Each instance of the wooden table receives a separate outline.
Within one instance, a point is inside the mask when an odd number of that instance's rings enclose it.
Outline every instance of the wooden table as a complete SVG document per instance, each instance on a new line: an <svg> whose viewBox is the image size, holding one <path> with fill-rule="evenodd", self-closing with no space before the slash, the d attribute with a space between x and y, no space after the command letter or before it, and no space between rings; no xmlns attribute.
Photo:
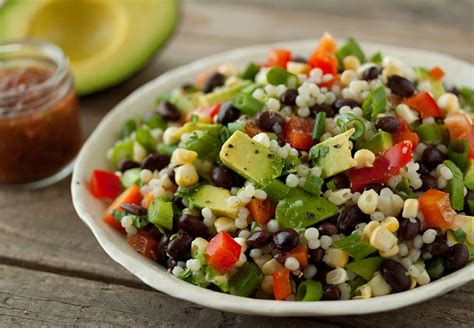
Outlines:
<svg viewBox="0 0 474 328"><path fill-rule="evenodd" d="M239 327L316 325L327 326L424 326L428 327L473 326L474 282L443 296L411 307L387 313L346 317L310 318L270 318L239 315L208 309L191 303L178 300L152 290L111 260L101 249L91 233L79 219L73 209L69 190L70 178L40 191L0 189L0 326L26 325L31 326L97 325L104 326L192 326L213 327L230 325ZM140 73L119 86L82 99L81 114L84 134L88 135L107 112L119 101L140 85L165 71L204 56L228 49L265 42L311 37L318 38L324 30L329 30L337 37L354 36L360 40L375 41L442 51L474 63L472 1L414 1L408 0L390 1L357 1L358 7L342 0L320 1L317 8L311 0L289 1L262 0L257 6L243 0L240 5L230 0L213 3L206 1L188 1L183 9L182 22L168 46Z"/></svg>

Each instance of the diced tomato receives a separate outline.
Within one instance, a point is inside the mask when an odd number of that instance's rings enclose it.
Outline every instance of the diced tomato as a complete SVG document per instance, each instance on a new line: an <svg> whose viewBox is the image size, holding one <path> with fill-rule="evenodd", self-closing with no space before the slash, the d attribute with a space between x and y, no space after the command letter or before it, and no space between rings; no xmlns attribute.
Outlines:
<svg viewBox="0 0 474 328"><path fill-rule="evenodd" d="M437 66L433 68L429 71L429 72L432 77L437 80L441 80L443 78L445 74L443 70Z"/></svg>
<svg viewBox="0 0 474 328"><path fill-rule="evenodd" d="M304 268L307 267L308 263L308 249L307 245L303 244L299 244L299 245L289 252L288 252L284 254L288 257L293 257L297 259L300 264L300 266Z"/></svg>
<svg viewBox="0 0 474 328"><path fill-rule="evenodd" d="M253 123L246 123L244 127L245 132L251 137L252 137L264 131L255 124Z"/></svg>
<svg viewBox="0 0 474 328"><path fill-rule="evenodd" d="M110 225L121 232L125 232L120 222L116 221L112 215L113 210L119 210L124 203L129 203L139 205L141 204L142 198L139 187L135 185L133 185L127 189L120 194L108 208L105 212L105 217L104 215L103 221Z"/></svg>
<svg viewBox="0 0 474 328"><path fill-rule="evenodd" d="M91 193L97 198L108 198L113 199L117 197L120 193L122 187L120 178L112 172L105 171L99 170L93 170L92 177L90 183Z"/></svg>
<svg viewBox="0 0 474 328"><path fill-rule="evenodd" d="M389 162L386 158L379 156L374 162L372 167L358 168L354 168L349 171L349 176L352 190L359 191L363 190L365 186L372 184L385 182L387 180L388 172Z"/></svg>
<svg viewBox="0 0 474 328"><path fill-rule="evenodd" d="M321 38L317 49L313 53L309 59L308 64L314 68L320 68L323 72L323 74L329 74L336 75L338 70L338 66L339 64L335 53L337 46L336 42L330 34L324 33L323 37Z"/></svg>
<svg viewBox="0 0 474 328"><path fill-rule="evenodd" d="M407 141L403 141L396 144L384 152L383 157L389 162L388 169L388 175L394 175L398 174L400 169L406 166L412 159L412 146L411 142Z"/></svg>
<svg viewBox="0 0 474 328"><path fill-rule="evenodd" d="M291 51L290 51L286 49L272 49L269 51L268 58L268 65L271 66L277 66L286 69L287 64L291 59L292 55Z"/></svg>
<svg viewBox="0 0 474 328"><path fill-rule="evenodd" d="M189 122L192 116L196 114L200 117L200 121L204 120L202 119L204 118L208 118L207 123L211 123L213 119L217 114L221 108L221 104L219 103L214 105L205 107L201 107L192 112L188 113L185 117L184 122Z"/></svg>
<svg viewBox="0 0 474 328"><path fill-rule="evenodd" d="M417 94L403 101L407 105L411 108L419 112L422 118L431 117L441 117L442 113L437 103L431 96L428 92L424 91Z"/></svg>
<svg viewBox="0 0 474 328"><path fill-rule="evenodd" d="M312 133L314 126L314 120L311 118L303 118L295 116L291 116L286 122L284 126L283 133L284 140L290 144L294 148L301 150L307 150L311 148L314 143L312 137Z"/></svg>
<svg viewBox="0 0 474 328"><path fill-rule="evenodd" d="M282 268L273 273L273 288L274 296L276 300L284 300L288 298L292 293L291 283L290 276L290 272L287 268Z"/></svg>
<svg viewBox="0 0 474 328"><path fill-rule="evenodd" d="M235 241L232 237L225 232L221 231L215 236L211 240L208 245L206 249L206 256L208 264L220 273L222 274L228 271L239 260L241 251L241 245Z"/></svg>
<svg viewBox="0 0 474 328"><path fill-rule="evenodd" d="M462 140L468 142L468 158L474 158L474 130L467 117L465 113L461 112L452 112L447 115L444 121L445 124L448 129L451 140Z"/></svg>
<svg viewBox="0 0 474 328"><path fill-rule="evenodd" d="M430 189L419 197L419 204L424 217L424 222L428 228L438 228L445 229L458 227L460 222L456 212L452 209L448 193L435 189Z"/></svg>
<svg viewBox="0 0 474 328"><path fill-rule="evenodd" d="M249 211L251 216L261 225L265 224L275 216L276 207L272 200L267 198L268 199L262 200L254 198L248 203L247 207Z"/></svg>
<svg viewBox="0 0 474 328"><path fill-rule="evenodd" d="M154 260L156 259L155 252L157 245L157 241L148 234L140 232L130 237L127 241L130 246L136 251L146 257Z"/></svg>
<svg viewBox="0 0 474 328"><path fill-rule="evenodd" d="M403 141L410 141L412 144L412 148L417 148L415 147L419 144L420 140L419 136L409 128L407 122L400 118L399 119L400 123L400 127L399 131L395 132L392 134L392 138L394 143L399 143Z"/></svg>

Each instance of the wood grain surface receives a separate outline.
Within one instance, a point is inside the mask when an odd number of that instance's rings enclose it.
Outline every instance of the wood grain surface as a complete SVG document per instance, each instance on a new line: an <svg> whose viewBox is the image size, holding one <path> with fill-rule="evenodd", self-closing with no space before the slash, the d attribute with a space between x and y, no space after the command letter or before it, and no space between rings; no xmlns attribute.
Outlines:
<svg viewBox="0 0 474 328"><path fill-rule="evenodd" d="M55 185L38 191L1 187L0 192L0 326L147 326L254 327L337 326L358 327L362 326L383 327L387 326L448 327L473 327L474 282L436 299L393 312L363 316L320 318L268 318L239 315L203 308L194 304L177 300L152 290L110 259L101 249L91 233L80 221L73 209L69 190L70 178ZM473 1L411 0L387 1L345 1L341 0L325 1L300 0L296 1L240 1L225 0L221 1L184 1L180 25L171 41L143 70L121 85L81 99L81 117L84 135L88 136L100 120L113 106L136 88L167 70L216 52L259 43L312 37L316 38L327 29L337 37L353 36L361 40L382 42L444 52L474 63L474 42Z"/></svg>

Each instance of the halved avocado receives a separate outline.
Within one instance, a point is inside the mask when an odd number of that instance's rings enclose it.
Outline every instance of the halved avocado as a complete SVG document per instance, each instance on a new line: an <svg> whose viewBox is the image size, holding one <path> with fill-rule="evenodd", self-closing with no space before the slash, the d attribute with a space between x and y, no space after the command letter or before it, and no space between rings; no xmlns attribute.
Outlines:
<svg viewBox="0 0 474 328"><path fill-rule="evenodd" d="M0 10L0 38L13 38L28 37L42 39L59 45L70 59L71 67L79 94L88 94L113 85L125 79L141 68L164 43L172 33L178 19L178 0L75 0L59 1L37 0L33 1L23 0L9 0Z"/></svg>

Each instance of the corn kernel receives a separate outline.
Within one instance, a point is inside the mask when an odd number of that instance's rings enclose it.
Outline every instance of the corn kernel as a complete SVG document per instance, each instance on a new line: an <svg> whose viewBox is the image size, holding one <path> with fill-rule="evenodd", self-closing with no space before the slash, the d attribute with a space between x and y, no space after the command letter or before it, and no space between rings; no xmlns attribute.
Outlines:
<svg viewBox="0 0 474 328"><path fill-rule="evenodd" d="M399 246L397 244L395 245L387 251L379 251L380 256L385 258L389 258L394 256L398 254L399 250Z"/></svg>
<svg viewBox="0 0 474 328"><path fill-rule="evenodd" d="M272 259L268 261L262 266L262 272L266 275L271 275L278 270L284 267L277 261L278 260Z"/></svg>
<svg viewBox="0 0 474 328"><path fill-rule="evenodd" d="M355 294L358 299L366 299L371 297L372 295L372 290L370 286L371 285L365 284L360 286L355 290Z"/></svg>
<svg viewBox="0 0 474 328"><path fill-rule="evenodd" d="M175 171L175 179L177 184L181 187L188 187L195 184L199 181L199 177L197 172L195 168L192 164L186 164L184 165L176 168Z"/></svg>
<svg viewBox="0 0 474 328"><path fill-rule="evenodd" d="M264 292L269 293L267 294L273 295L273 276L271 275L265 275L262 281L260 286Z"/></svg>
<svg viewBox="0 0 474 328"><path fill-rule="evenodd" d="M368 167L372 167L376 157L374 153L371 151L367 149L359 149L354 155L354 159L357 163L356 167L359 168Z"/></svg>
<svg viewBox="0 0 474 328"><path fill-rule="evenodd" d="M176 149L173 153L171 159L171 163L176 165L180 165L189 164L193 162L198 156L198 155L195 151L184 149Z"/></svg>
<svg viewBox="0 0 474 328"><path fill-rule="evenodd" d="M348 278L347 275L347 271L344 269L339 267L335 269L328 272L326 278L326 282L329 284L336 285L344 283Z"/></svg>
<svg viewBox="0 0 474 328"><path fill-rule="evenodd" d="M391 216L387 216L382 222L382 223L389 231L394 233L395 232L399 229L399 222L396 217Z"/></svg>
<svg viewBox="0 0 474 328"><path fill-rule="evenodd" d="M272 259L272 256L269 254L264 254L266 255L261 255L263 256L253 258L253 260L257 266L261 269L262 269L264 264L268 262L268 261Z"/></svg>
<svg viewBox="0 0 474 328"><path fill-rule="evenodd" d="M410 277L411 281L410 289L411 289L415 288L417 284L417 280L413 277Z"/></svg>
<svg viewBox="0 0 474 328"><path fill-rule="evenodd" d="M356 70L360 67L360 61L356 56L350 55L343 58L343 66L345 70L350 69L355 71Z"/></svg>
<svg viewBox="0 0 474 328"><path fill-rule="evenodd" d="M417 199L406 199L404 203L404 205L402 215L405 218L409 218L413 219L417 217L419 207L419 203Z"/></svg>
<svg viewBox="0 0 474 328"><path fill-rule="evenodd" d="M370 237L370 244L374 247L380 251L386 252L392 248L393 246L397 244L397 237L392 233L384 226L383 225L374 229Z"/></svg>
<svg viewBox="0 0 474 328"><path fill-rule="evenodd" d="M426 270L425 270L417 277L416 278L417 283L421 286L428 284L430 281L430 277Z"/></svg>
<svg viewBox="0 0 474 328"><path fill-rule="evenodd" d="M308 75L311 69L311 68L309 65L302 63L290 61L290 62L287 63L287 71L294 74L303 74Z"/></svg>
<svg viewBox="0 0 474 328"><path fill-rule="evenodd" d="M215 228L218 233L222 231L229 232L227 233L232 233L236 231L237 229L236 227L233 219L226 217L220 217L215 220L214 225Z"/></svg>
<svg viewBox="0 0 474 328"><path fill-rule="evenodd" d="M344 267L347 263L349 259L349 258L348 254L344 251L337 248L330 247L330 248L326 250L325 256L323 257L323 261L328 265L333 268L340 267Z"/></svg>
<svg viewBox="0 0 474 328"><path fill-rule="evenodd" d="M372 235L372 232L380 225L379 222L375 221L371 221L365 226L363 230L363 234L365 238L365 239L369 240L371 235Z"/></svg>
<svg viewBox="0 0 474 328"><path fill-rule="evenodd" d="M385 79L386 78L392 75L403 75L400 69L400 68L393 66L389 66L383 69L385 70L382 71L382 75Z"/></svg>
<svg viewBox="0 0 474 328"><path fill-rule="evenodd" d="M191 244L191 253L193 257L199 254L204 253L207 247L208 243L208 241L203 238L199 237L195 239L194 239Z"/></svg>
<svg viewBox="0 0 474 328"><path fill-rule="evenodd" d="M439 97L438 101L437 101L439 106L444 112L448 113L459 109L460 108L459 101L457 96L451 93L446 93Z"/></svg>
<svg viewBox="0 0 474 328"><path fill-rule="evenodd" d="M373 190L367 190L362 193L357 202L357 204L361 211L366 214L370 214L374 213L377 207L378 198L378 194Z"/></svg>
<svg viewBox="0 0 474 328"><path fill-rule="evenodd" d="M341 85L344 87L349 86L349 85L352 81L356 79L356 73L354 70L348 69L349 70L344 70L341 75L340 78Z"/></svg>
<svg viewBox="0 0 474 328"><path fill-rule="evenodd" d="M387 284L380 273L381 272L376 272L373 278L367 283L371 288L373 297L374 296L380 296L389 294L391 291L391 286Z"/></svg>

